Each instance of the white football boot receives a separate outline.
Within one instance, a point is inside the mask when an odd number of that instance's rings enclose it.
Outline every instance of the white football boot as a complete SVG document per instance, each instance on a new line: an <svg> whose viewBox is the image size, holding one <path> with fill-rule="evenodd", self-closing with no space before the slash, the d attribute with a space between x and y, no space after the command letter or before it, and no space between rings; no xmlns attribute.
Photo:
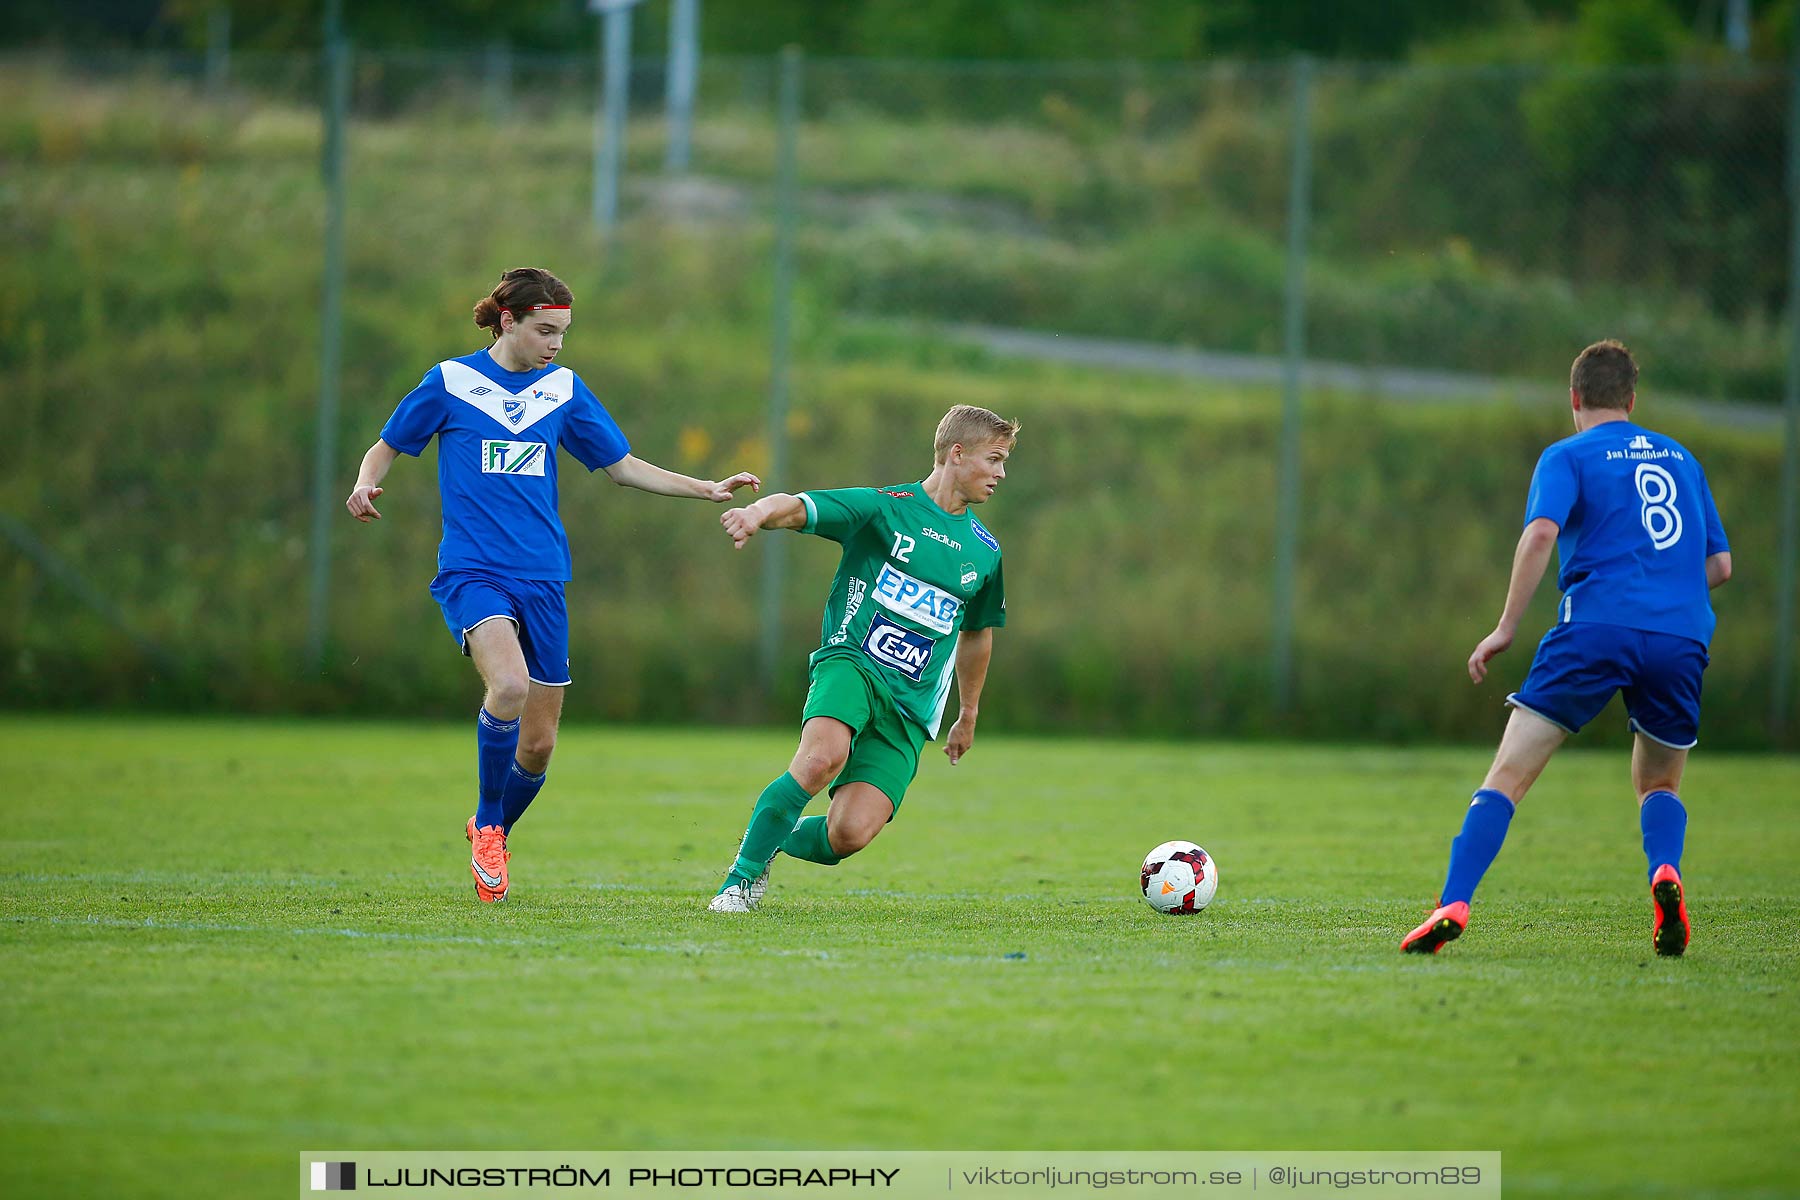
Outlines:
<svg viewBox="0 0 1800 1200"><path fill-rule="evenodd" d="M750 898L750 886L740 882L733 882L715 896L708 906L708 911L716 913L745 913L751 911L754 906Z"/></svg>

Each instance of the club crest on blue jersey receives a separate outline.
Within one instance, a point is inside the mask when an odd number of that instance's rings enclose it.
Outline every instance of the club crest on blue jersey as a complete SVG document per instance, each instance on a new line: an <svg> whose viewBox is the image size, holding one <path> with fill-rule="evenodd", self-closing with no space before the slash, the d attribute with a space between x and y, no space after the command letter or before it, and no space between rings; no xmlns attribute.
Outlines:
<svg viewBox="0 0 1800 1200"><path fill-rule="evenodd" d="M517 399L508 399L503 402L503 407L506 417L512 425L517 426L524 416L527 410L525 402Z"/></svg>
<svg viewBox="0 0 1800 1200"><path fill-rule="evenodd" d="M878 605L946 636L953 629L962 604L961 600L947 592L884 563L875 584L873 597Z"/></svg>
<svg viewBox="0 0 1800 1200"><path fill-rule="evenodd" d="M876 613L862 645L863 650L876 661L894 669L913 681L920 681L933 653L933 641L925 635L911 631Z"/></svg>

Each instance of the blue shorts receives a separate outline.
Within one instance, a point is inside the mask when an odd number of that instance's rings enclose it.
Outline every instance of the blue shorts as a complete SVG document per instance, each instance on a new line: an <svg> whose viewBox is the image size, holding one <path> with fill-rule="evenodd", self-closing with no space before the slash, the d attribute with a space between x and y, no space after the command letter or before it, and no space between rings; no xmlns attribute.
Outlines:
<svg viewBox="0 0 1800 1200"><path fill-rule="evenodd" d="M1544 718L1573 734L1595 717L1618 691L1622 691L1632 730L1673 749L1688 749L1697 744L1702 676L1709 659L1705 645L1691 638L1594 623L1573 622L1556 625L1543 637L1523 687L1507 698L1509 704Z"/></svg>
<svg viewBox="0 0 1800 1200"><path fill-rule="evenodd" d="M440 571L430 585L430 592L442 610L446 623L466 656L469 652L466 634L489 619L504 618L515 624L531 682L549 686L564 686L570 683L565 584L559 581L514 579L482 570L459 568Z"/></svg>

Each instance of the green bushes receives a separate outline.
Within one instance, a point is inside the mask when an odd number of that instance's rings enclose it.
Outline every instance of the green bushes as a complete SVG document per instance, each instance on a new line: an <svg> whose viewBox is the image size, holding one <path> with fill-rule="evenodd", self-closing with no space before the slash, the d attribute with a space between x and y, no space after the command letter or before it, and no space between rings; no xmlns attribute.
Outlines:
<svg viewBox="0 0 1800 1200"><path fill-rule="evenodd" d="M934 184L889 204L863 187L882 155L846 156L804 223L788 468L778 488L912 480L925 473L931 428L950 403L977 402L1026 421L1015 470L990 515L1008 553L1012 622L999 645L986 714L991 728L1092 728L1130 733L1412 738L1488 736L1504 684L1470 688L1461 662L1497 612L1531 462L1566 426L1555 388L1538 409L1382 405L1319 394L1308 403L1295 709L1274 713L1267 681L1277 400L1266 392L1005 364L849 313L978 320L1267 352L1276 347L1283 268L1279 220L1235 218L1197 199L1140 224L1083 226L1081 190L1113 168L1103 140L1036 155L1044 130L992 132L981 191L957 191L958 126L932 129ZM56 104L29 101L0 116L0 184L0 375L10 438L0 445L0 511L26 523L173 660L159 663L6 543L0 549L0 684L9 705L161 704L249 710L466 711L473 681L425 593L438 533L432 458L397 465L376 526L333 513L333 602L325 671L305 671L322 196L303 119L253 111L173 152L179 130L105 110L175 101L130 88L98 100L71 89L73 111L100 110L75 157L51 155ZM642 456L696 474L766 468L768 233L749 200L702 221L665 220L655 195L610 248L589 232L583 128L565 115L520 131L387 122L352 135L348 307L337 474L342 491L394 403L429 364L480 345L468 309L505 266L539 262L570 280L578 305L567 357L617 415ZM1556 378L1585 340L1620 332L1644 357L1646 419L1686 440L1707 464L1738 553L1739 577L1720 595L1721 632L1708 692L1708 743L1764 744L1774 611L1776 441L1664 419L1656 398L1675 389L1757 395L1781 361L1772 321L1725 321L1697 299L1526 274L1453 240L1368 261L1322 253L1308 271L1313 353ZM796 712L833 547L794 537L781 626L787 666L771 693L755 671L761 551L732 554L709 507L623 492L566 464L563 507L576 555L574 717L785 722ZM1196 151L1259 163L1268 131L1220 112ZM1152 194L1176 177L1212 197L1254 197L1267 180L1203 181L1152 154L1132 168ZM529 180L529 202L492 191L499 177ZM1521 645L1498 676L1516 678L1530 649ZM807 136L855 138L828 120Z"/></svg>
<svg viewBox="0 0 1800 1200"><path fill-rule="evenodd" d="M1048 239L1012 238L991 232L894 222L851 230L815 230L805 237L807 271L843 308L1158 341L1248 353L1279 352L1286 262L1277 240L1222 219L1193 219L1085 249ZM1465 243L1451 242L1435 251L1395 255L1376 265L1356 269L1321 257L1308 262L1307 341L1310 355L1359 363L1433 366L1542 382L1565 374L1572 350L1607 335L1641 346L1664 390L1701 396L1772 400L1781 395L1785 338L1775 322L1759 318L1726 320L1690 298L1647 299L1640 289L1595 286L1579 292L1560 278L1518 276L1478 259Z"/></svg>

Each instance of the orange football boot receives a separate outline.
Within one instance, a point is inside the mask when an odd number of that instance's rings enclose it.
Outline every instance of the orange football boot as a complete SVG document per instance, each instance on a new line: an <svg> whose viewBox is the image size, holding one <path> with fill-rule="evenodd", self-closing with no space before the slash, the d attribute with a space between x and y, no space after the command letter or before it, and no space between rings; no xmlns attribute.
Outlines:
<svg viewBox="0 0 1800 1200"><path fill-rule="evenodd" d="M1459 901L1438 907L1426 920L1403 939L1401 946L1402 952L1435 954L1445 944L1456 939L1464 932L1469 920L1469 907L1466 902Z"/></svg>
<svg viewBox="0 0 1800 1200"><path fill-rule="evenodd" d="M1680 876L1673 865L1665 864L1657 868L1652 878L1651 888L1655 913L1653 929L1653 944L1656 954L1664 956L1680 956L1685 952L1690 936L1690 926Z"/></svg>
<svg viewBox="0 0 1800 1200"><path fill-rule="evenodd" d="M477 828L472 815L467 822L465 833L472 846L470 866L479 899L487 904L506 900L509 887L507 864L511 855L506 846L506 834L500 825Z"/></svg>

